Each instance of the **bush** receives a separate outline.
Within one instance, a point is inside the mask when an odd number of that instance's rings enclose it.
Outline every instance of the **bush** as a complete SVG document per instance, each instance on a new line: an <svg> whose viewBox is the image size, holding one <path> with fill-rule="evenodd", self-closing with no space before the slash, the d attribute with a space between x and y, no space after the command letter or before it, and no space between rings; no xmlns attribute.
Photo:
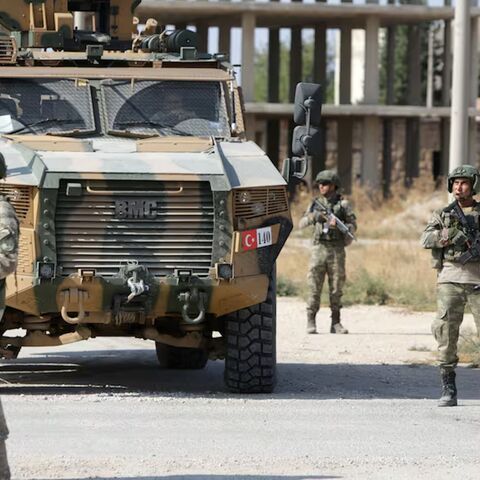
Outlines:
<svg viewBox="0 0 480 480"><path fill-rule="evenodd" d="M354 274L352 280L347 281L344 297L344 305L359 304L369 304L384 305L388 303L390 296L382 279L371 274L366 269L362 268Z"/></svg>
<svg viewBox="0 0 480 480"><path fill-rule="evenodd" d="M291 280L282 276L277 276L277 296L285 296L287 297L292 296L299 296L300 290L298 284Z"/></svg>
<svg viewBox="0 0 480 480"><path fill-rule="evenodd" d="M466 334L462 334L458 346L458 353L461 363L468 363L476 367L480 366L480 338L471 332Z"/></svg>
<svg viewBox="0 0 480 480"><path fill-rule="evenodd" d="M437 273L430 265L431 252L420 247L419 238L433 210L448 202L445 191L437 192L433 191L433 183L423 178L412 188L406 189L399 185L395 187L390 198L385 200L365 189L355 186L351 198L358 216L358 241L348 247L346 264L347 278L343 301L345 305L362 304L396 305L424 311L434 311L436 307L436 279ZM299 191L292 208L295 229L277 261L277 272L288 285L280 285L282 294L297 295L304 299L308 297L307 276L311 246L312 228L298 229L299 220L311 200L311 192ZM322 304L328 304L328 283L326 279L322 294Z"/></svg>

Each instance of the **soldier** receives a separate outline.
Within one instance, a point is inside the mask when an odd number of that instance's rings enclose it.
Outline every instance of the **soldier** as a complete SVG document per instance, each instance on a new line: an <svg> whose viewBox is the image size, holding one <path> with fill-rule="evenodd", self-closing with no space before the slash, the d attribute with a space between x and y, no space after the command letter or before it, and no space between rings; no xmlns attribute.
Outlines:
<svg viewBox="0 0 480 480"><path fill-rule="evenodd" d="M307 307L307 334L317 334L315 318L320 306L321 293L325 275L328 276L329 291L331 314L331 324L330 333L338 333L345 334L349 331L340 323L341 298L346 277L345 270L345 246L351 243L356 227L356 218L348 201L340 195L340 180L337 174L329 170L323 170L316 176L315 183L319 190L320 196L313 200L300 221L299 227L304 228L310 225L314 225L313 246L308 276L309 296ZM328 219L328 215L315 204L316 202L330 211L347 226L352 237L347 234L341 233L337 227L335 218Z"/></svg>
<svg viewBox="0 0 480 480"><path fill-rule="evenodd" d="M5 307L5 277L15 271L17 263L18 252L19 226L18 220L14 209L7 199L0 195L0 335L3 331L1 324ZM8 434L8 429L5 420L2 407L0 402L0 480L6 480L10 479L10 475L5 444ZM6 167L3 155L0 154L0 179L6 178Z"/></svg>
<svg viewBox="0 0 480 480"><path fill-rule="evenodd" d="M443 209L435 211L422 236L421 240L423 247L432 250L433 266L438 269L437 284L437 301L438 305L437 316L432 325L432 332L438 344L438 355L442 384L442 394L438 406L457 406L457 390L455 380L455 368L458 361L457 348L460 326L463 320L464 308L467 302L473 314L478 329L480 325L480 257L476 256L470 257L470 242L467 236L479 233L480 203L475 202L473 196L480 187L479 173L477 169L468 165L455 168L448 176L447 183L448 191L453 194L455 201Z"/></svg>
<svg viewBox="0 0 480 480"><path fill-rule="evenodd" d="M8 430L5 419L1 403L0 401L0 480L10 480L10 472L8 462L5 442L8 436Z"/></svg>

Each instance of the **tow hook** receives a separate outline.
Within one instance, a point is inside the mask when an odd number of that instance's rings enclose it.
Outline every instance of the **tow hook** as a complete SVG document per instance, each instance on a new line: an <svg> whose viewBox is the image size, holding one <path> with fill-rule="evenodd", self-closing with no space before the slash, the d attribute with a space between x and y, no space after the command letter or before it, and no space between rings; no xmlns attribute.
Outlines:
<svg viewBox="0 0 480 480"><path fill-rule="evenodd" d="M85 317L84 300L88 299L88 292L83 290L79 290L76 288L71 288L63 291L63 304L61 308L61 315L64 321L70 324L77 324L82 322ZM79 307L74 309L79 312L76 317L72 317L68 315L68 307L73 304Z"/></svg>
<svg viewBox="0 0 480 480"><path fill-rule="evenodd" d="M182 305L182 317L185 322L191 324L196 324L200 323L204 320L205 316L205 293L199 292L197 287L193 287L190 291L183 292L179 294L177 298ZM197 317L193 318L188 314L188 310L193 306L195 306L199 313L198 313Z"/></svg>
<svg viewBox="0 0 480 480"><path fill-rule="evenodd" d="M127 265L125 272L128 276L129 272L132 275L127 278L127 284L130 289L131 293L128 295L126 304L128 303L138 296L150 290L150 286L144 282L144 279L138 274L141 272L143 273L147 270L142 266L135 262L132 262Z"/></svg>
<svg viewBox="0 0 480 480"><path fill-rule="evenodd" d="M127 298L127 303L129 303L132 299L141 294L149 290L149 286L145 284L143 279L137 280L136 277L138 272L134 271L133 276L127 279L127 283L131 291Z"/></svg>

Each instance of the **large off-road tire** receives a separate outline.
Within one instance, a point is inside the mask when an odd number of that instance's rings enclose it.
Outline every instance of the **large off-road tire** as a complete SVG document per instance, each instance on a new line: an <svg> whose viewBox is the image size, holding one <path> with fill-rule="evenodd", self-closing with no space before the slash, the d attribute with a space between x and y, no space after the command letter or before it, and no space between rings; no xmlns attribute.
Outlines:
<svg viewBox="0 0 480 480"><path fill-rule="evenodd" d="M271 276L267 297L264 302L227 315L225 321L226 350L224 379L227 387L230 391L238 393L269 393L273 391L276 381L276 291L275 270Z"/></svg>
<svg viewBox="0 0 480 480"><path fill-rule="evenodd" d="M172 369L203 369L208 361L208 352L203 349L176 347L156 342L156 353L161 368Z"/></svg>

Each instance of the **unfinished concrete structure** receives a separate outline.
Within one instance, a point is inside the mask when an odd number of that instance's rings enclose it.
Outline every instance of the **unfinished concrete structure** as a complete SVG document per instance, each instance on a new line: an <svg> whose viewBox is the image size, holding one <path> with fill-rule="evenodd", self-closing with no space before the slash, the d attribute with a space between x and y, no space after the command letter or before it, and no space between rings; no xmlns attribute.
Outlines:
<svg viewBox="0 0 480 480"><path fill-rule="evenodd" d="M231 52L230 30L235 27L242 28L242 86L251 128L250 135L264 145L273 162L280 162L280 152L284 153L289 137L281 131L291 117L292 104L279 103L280 28L291 28L290 63L290 101L293 100L293 85L302 79L302 28L314 29L315 43L312 78L317 82L326 84L327 60L326 56L327 30L340 29L339 85L339 104L325 104L323 113L326 131L334 132L327 137L336 144L330 148L325 141L325 154L313 160L311 175L323 167L327 158L327 149L334 154L336 166L348 192L354 175L364 184L388 192L392 177L393 157L401 157L401 174L408 186L419 173L421 152L428 151L434 175L445 175L448 169L452 34L451 25L454 13L450 0L444 0L444 7L425 7L412 0L409 5L397 5L395 0L388 0L388 5L380 5L378 0L367 0L365 5L353 5L351 0L342 0L342 4L331 4L326 0L318 0L314 3L303 3L299 0L286 3L273 0L269 2L187 1L143 0L137 11L142 21L153 15L164 24L195 25L201 37L201 47L206 48L209 27L219 27L219 52ZM444 25L442 36L444 46L441 99L435 107L428 92L426 105L421 93L421 53L420 25L424 22L440 21ZM476 108L478 68L478 20L480 13L476 0L471 0L470 18L471 36L470 54L471 58L466 84L470 92L469 125L469 148L464 161L476 165L478 161ZM255 28L269 28L268 103L254 102L254 48ZM408 25L408 56L407 105L393 105L395 38L396 28L400 25ZM352 29L365 29L365 56L364 103L353 105L351 100ZM385 31L385 49L387 57L385 102L380 105L379 70L379 31ZM392 144L396 144L396 152L392 152ZM400 137L404 143L399 145Z"/></svg>

